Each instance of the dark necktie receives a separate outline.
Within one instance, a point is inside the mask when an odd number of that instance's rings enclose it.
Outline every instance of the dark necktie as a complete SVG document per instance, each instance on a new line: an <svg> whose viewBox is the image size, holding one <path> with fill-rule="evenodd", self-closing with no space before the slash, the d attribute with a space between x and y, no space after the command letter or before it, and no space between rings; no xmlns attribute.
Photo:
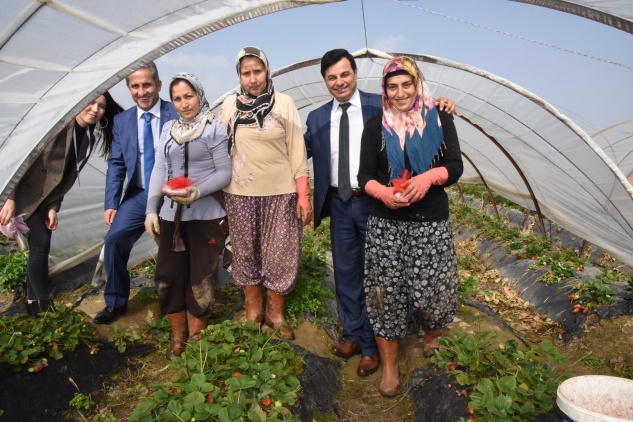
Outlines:
<svg viewBox="0 0 633 422"><path fill-rule="evenodd" d="M340 104L342 112L339 129L339 150L338 173L338 195L345 203L351 198L352 192L350 181L349 150L349 120L347 110L351 104L350 103Z"/></svg>
<svg viewBox="0 0 633 422"><path fill-rule="evenodd" d="M154 145L152 129L151 122L152 115L148 111L142 115L145 121L143 130L144 152L144 186L146 193L149 189L149 183L154 163Z"/></svg>

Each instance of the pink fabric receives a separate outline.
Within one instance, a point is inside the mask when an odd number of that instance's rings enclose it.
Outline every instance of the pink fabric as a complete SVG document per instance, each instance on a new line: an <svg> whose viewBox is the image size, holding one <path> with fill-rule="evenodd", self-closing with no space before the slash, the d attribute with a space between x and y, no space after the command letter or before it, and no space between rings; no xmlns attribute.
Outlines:
<svg viewBox="0 0 633 422"><path fill-rule="evenodd" d="M4 225L0 224L0 231L6 236L10 238L15 240L19 233L23 235L27 235L29 231L28 227L24 221L23 216L26 214L22 214L15 217L11 218L8 224Z"/></svg>

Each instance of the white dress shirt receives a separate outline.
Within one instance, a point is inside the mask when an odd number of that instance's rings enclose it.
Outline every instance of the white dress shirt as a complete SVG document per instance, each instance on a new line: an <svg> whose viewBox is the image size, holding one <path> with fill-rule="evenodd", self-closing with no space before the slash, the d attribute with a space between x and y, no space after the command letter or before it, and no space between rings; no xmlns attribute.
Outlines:
<svg viewBox="0 0 633 422"><path fill-rule="evenodd" d="M356 189L360 187L357 178L359 168L361 143L361 139L364 126L360 97L358 88L354 93L349 102L351 104L347 111L349 122L349 158L350 180L351 188ZM342 114L342 110L338 101L333 99L331 115L330 134L331 149L330 162L330 173L331 186L338 187L339 136L340 121Z"/></svg>

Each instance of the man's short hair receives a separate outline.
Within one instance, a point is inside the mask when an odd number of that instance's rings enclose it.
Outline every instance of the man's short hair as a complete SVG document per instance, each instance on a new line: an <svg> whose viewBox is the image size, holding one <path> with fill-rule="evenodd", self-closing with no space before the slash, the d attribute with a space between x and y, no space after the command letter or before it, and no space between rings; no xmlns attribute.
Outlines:
<svg viewBox="0 0 633 422"><path fill-rule="evenodd" d="M351 64L352 70L356 71L357 67L354 58L347 50L343 49L334 49L329 51L324 54L321 60L321 74L324 79L325 75L327 69L338 62L343 58L347 58Z"/></svg>
<svg viewBox="0 0 633 422"><path fill-rule="evenodd" d="M153 61L146 64L145 64L137 69L138 70L145 68L149 70L150 70L153 79L156 85L158 85L159 81L160 81L158 71L156 66L154 62ZM129 88L129 76L130 75L126 76L126 84Z"/></svg>

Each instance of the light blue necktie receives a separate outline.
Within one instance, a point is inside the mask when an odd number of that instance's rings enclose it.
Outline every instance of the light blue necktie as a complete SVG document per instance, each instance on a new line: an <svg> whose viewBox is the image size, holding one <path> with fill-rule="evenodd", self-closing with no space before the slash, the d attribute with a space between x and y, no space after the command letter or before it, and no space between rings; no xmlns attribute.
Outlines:
<svg viewBox="0 0 633 422"><path fill-rule="evenodd" d="M154 145L152 129L151 122L152 115L148 112L143 114L144 121L145 121L143 133L144 149L144 188L146 192L148 192L150 179L154 163Z"/></svg>

